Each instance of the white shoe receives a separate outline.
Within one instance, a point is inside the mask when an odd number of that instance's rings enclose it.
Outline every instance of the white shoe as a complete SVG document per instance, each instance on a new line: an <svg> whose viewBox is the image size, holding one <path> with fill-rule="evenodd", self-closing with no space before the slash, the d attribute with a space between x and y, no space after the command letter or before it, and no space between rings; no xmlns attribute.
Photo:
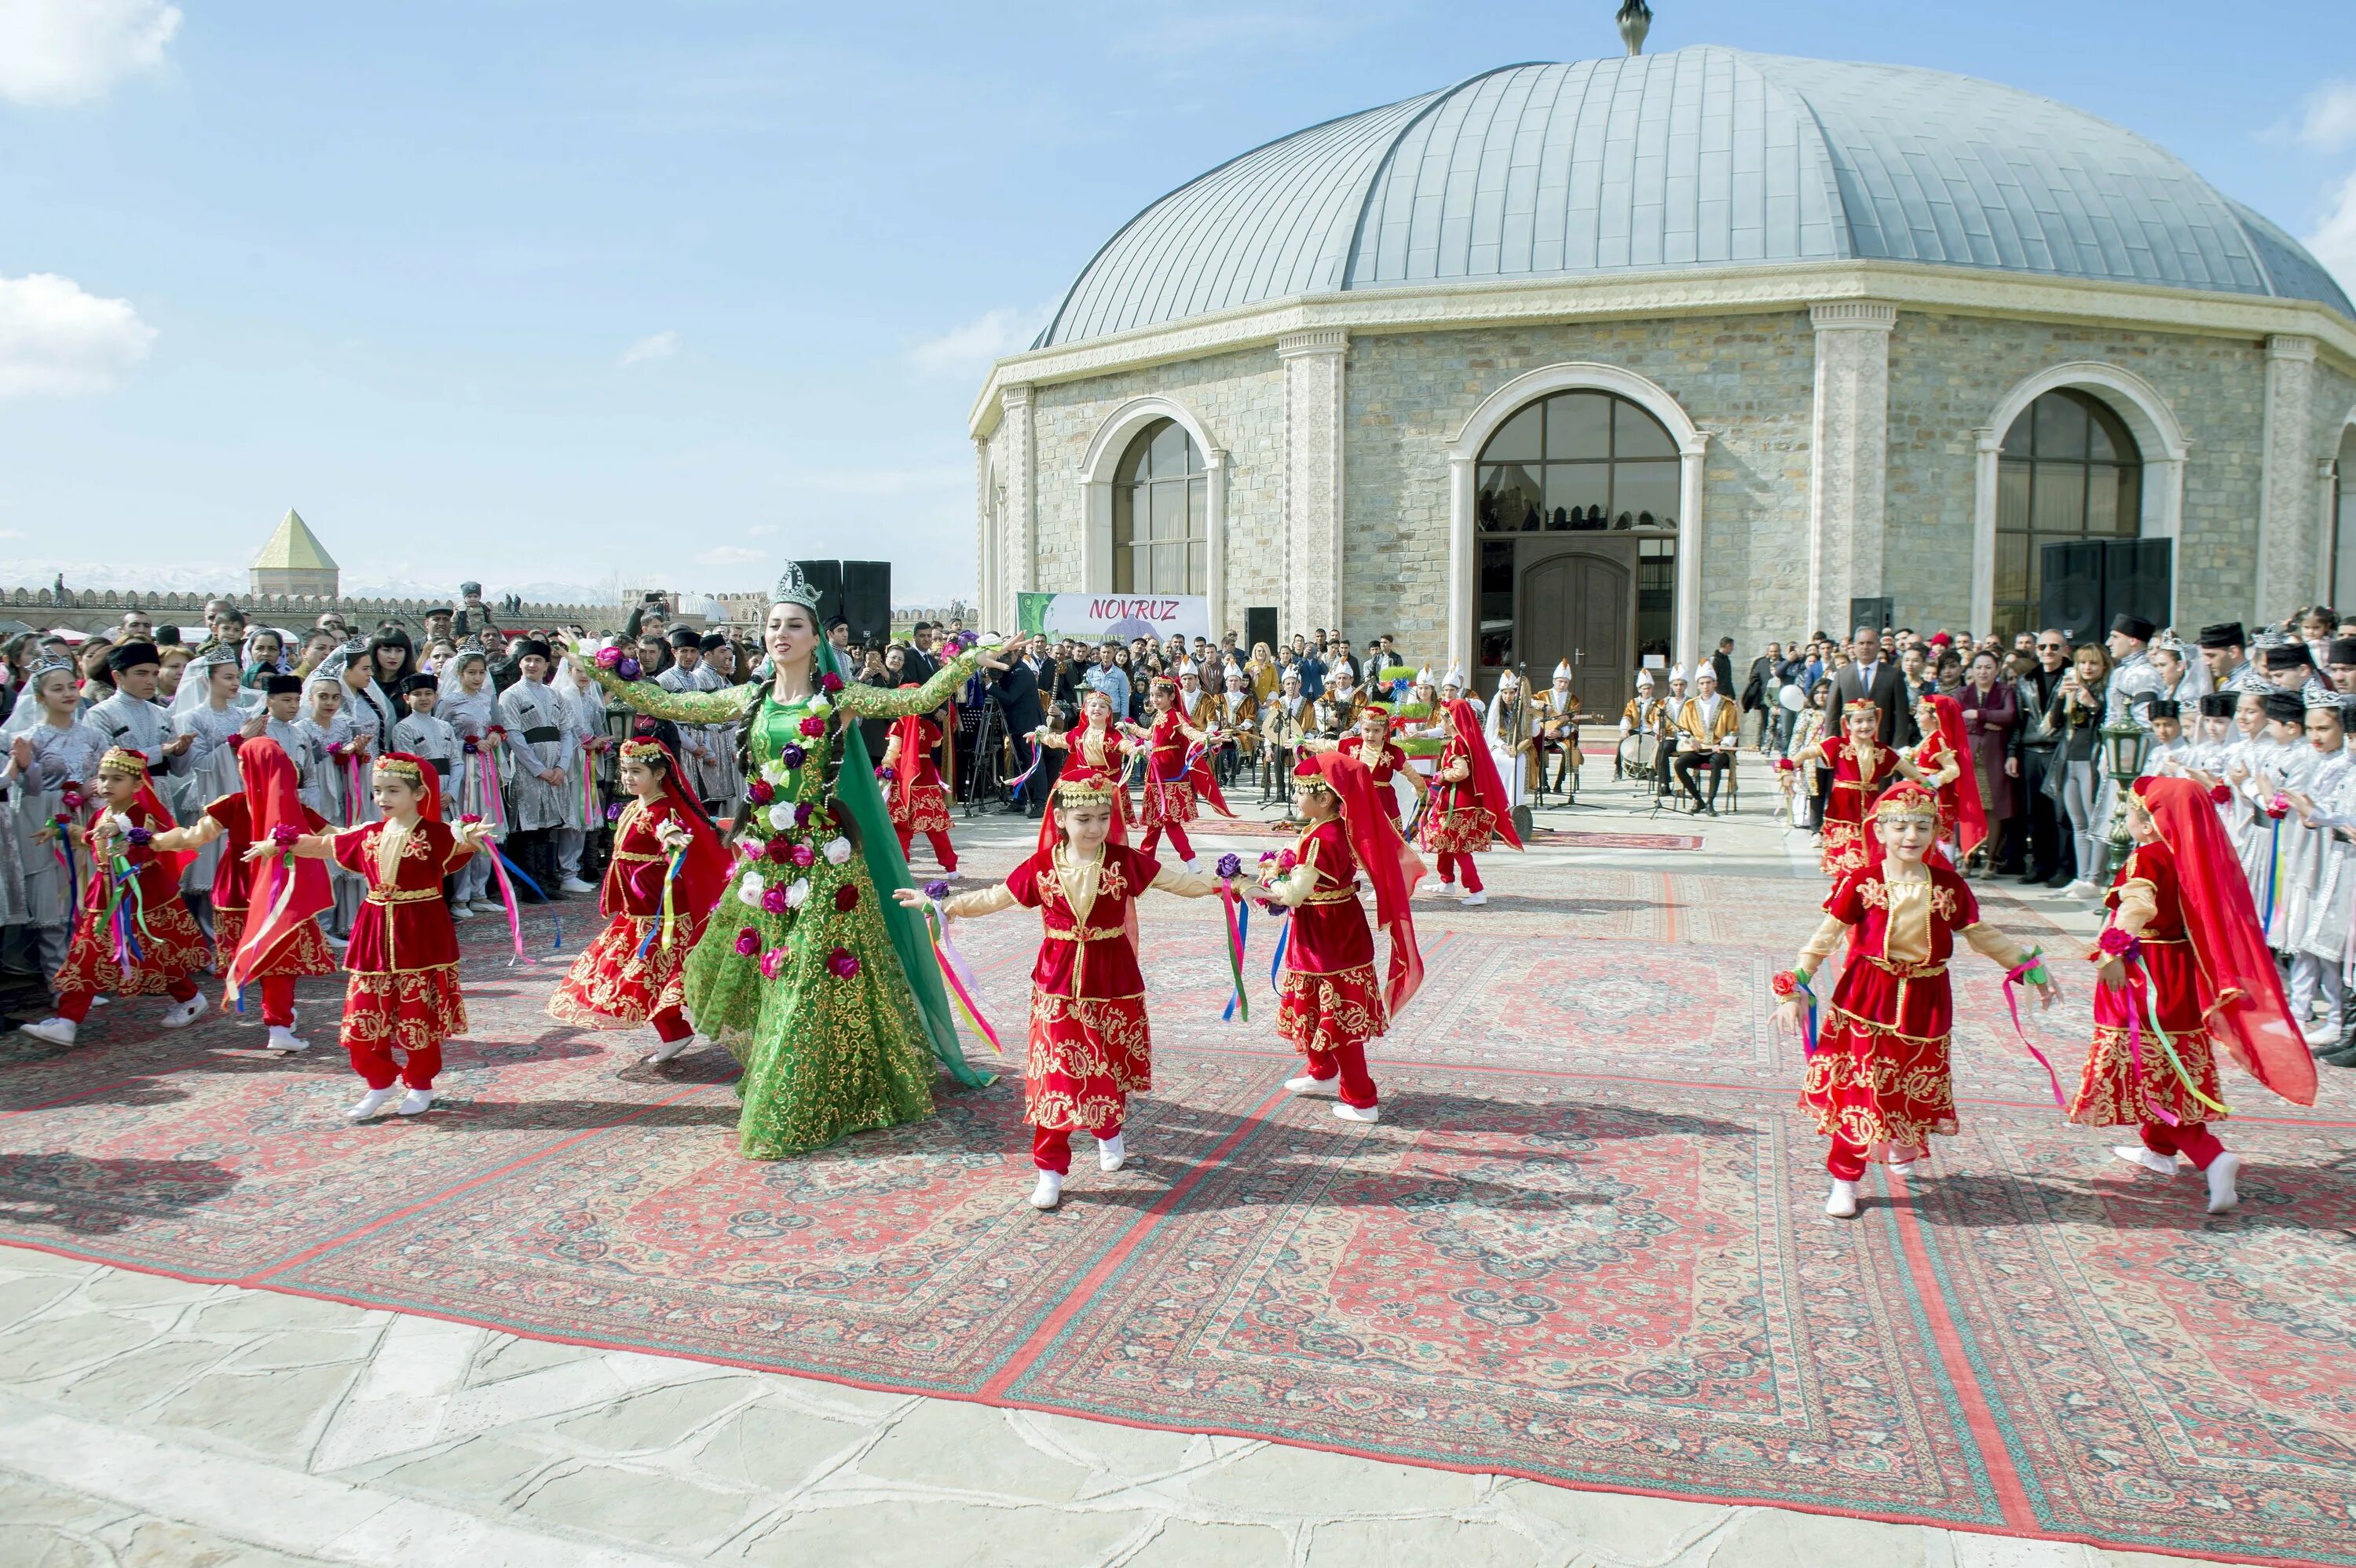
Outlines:
<svg viewBox="0 0 2356 1568"><path fill-rule="evenodd" d="M2301 1031L2306 1041L2311 1048L2322 1048L2336 1044L2342 1032L2340 1020L2327 1019L2308 1025Z"/></svg>
<svg viewBox="0 0 2356 1568"><path fill-rule="evenodd" d="M573 895L594 894L598 891L594 885L583 880L578 875L565 877L559 884L558 891Z"/></svg>
<svg viewBox="0 0 2356 1568"><path fill-rule="evenodd" d="M1826 1204L1826 1212L1832 1217L1846 1219L1854 1218L1858 1211L1858 1185L1855 1181L1835 1179Z"/></svg>
<svg viewBox="0 0 2356 1568"><path fill-rule="evenodd" d="M391 1102L399 1091L397 1086L391 1086L381 1089L371 1089L346 1113L348 1119L358 1122L367 1120L374 1116Z"/></svg>
<svg viewBox="0 0 2356 1568"><path fill-rule="evenodd" d="M435 1102L434 1091L428 1089L419 1089L412 1088L396 1109L399 1115L408 1116L420 1115L431 1109Z"/></svg>
<svg viewBox="0 0 2356 1568"><path fill-rule="evenodd" d="M1331 1107L1332 1113L1336 1118L1357 1123L1375 1123L1380 1120L1379 1106L1357 1107L1338 1102Z"/></svg>
<svg viewBox="0 0 2356 1568"><path fill-rule="evenodd" d="M2220 1154L2205 1170L2209 1194L2207 1211L2211 1214L2221 1214L2231 1211L2238 1205L2236 1177L2242 1162L2238 1155L2229 1151Z"/></svg>
<svg viewBox="0 0 2356 1568"><path fill-rule="evenodd" d="M1287 1080L1282 1086L1290 1093L1298 1095L1334 1092L1337 1079L1320 1079L1305 1073Z"/></svg>
<svg viewBox="0 0 2356 1568"><path fill-rule="evenodd" d="M464 920L472 918L475 912L473 906L465 902L458 902L451 905L451 915L454 920Z"/></svg>
<svg viewBox="0 0 2356 1568"><path fill-rule="evenodd" d="M199 996L172 1006L159 1019L160 1028L175 1029L184 1028L197 1020L205 1010L204 997Z"/></svg>
<svg viewBox="0 0 2356 1568"><path fill-rule="evenodd" d="M1465 895L1461 901L1462 907L1481 907L1487 902L1486 891L1483 890Z"/></svg>
<svg viewBox="0 0 2356 1568"><path fill-rule="evenodd" d="M77 1042L78 1024L60 1016L53 1016L47 1019L21 1025L18 1032L52 1044L70 1047Z"/></svg>
<svg viewBox="0 0 2356 1568"><path fill-rule="evenodd" d="M269 1040L266 1049L275 1051L287 1052L299 1052L308 1049L308 1041L296 1036L290 1026L273 1025L270 1027Z"/></svg>
<svg viewBox="0 0 2356 1568"><path fill-rule="evenodd" d="M1038 1175L1037 1183L1029 1200L1031 1206L1039 1211L1053 1211L1059 1205L1064 1177L1056 1172L1042 1170Z"/></svg>
<svg viewBox="0 0 2356 1568"><path fill-rule="evenodd" d="M1100 1169L1108 1173L1119 1171L1124 1166L1126 1156L1124 1135L1117 1133L1109 1138L1099 1138L1097 1143Z"/></svg>
<svg viewBox="0 0 2356 1568"><path fill-rule="evenodd" d="M675 1040L659 1042L656 1049L642 1058L643 1064L662 1064L676 1059L695 1044L698 1037L691 1034Z"/></svg>
<svg viewBox="0 0 2356 1568"><path fill-rule="evenodd" d="M1912 1176L1914 1163L1911 1160L1904 1161L1890 1161L1886 1163L1886 1169L1889 1174L1902 1177Z"/></svg>
<svg viewBox="0 0 2356 1568"><path fill-rule="evenodd" d="M1461 896L1462 891L1458 885L1451 881L1441 881L1436 880L1423 884L1422 891L1445 896Z"/></svg>
<svg viewBox="0 0 2356 1568"><path fill-rule="evenodd" d="M2063 897L2082 899L2097 896L2102 891L2094 882L2082 878L2066 885L2062 891Z"/></svg>
<svg viewBox="0 0 2356 1568"><path fill-rule="evenodd" d="M1198 858L1190 858L1182 862L1183 868L1188 875L1201 875Z"/></svg>
<svg viewBox="0 0 2356 1568"><path fill-rule="evenodd" d="M2163 1156L2147 1147L2138 1146L2114 1146L2112 1151L2118 1159L2161 1176L2173 1177L2178 1169L2173 1157Z"/></svg>

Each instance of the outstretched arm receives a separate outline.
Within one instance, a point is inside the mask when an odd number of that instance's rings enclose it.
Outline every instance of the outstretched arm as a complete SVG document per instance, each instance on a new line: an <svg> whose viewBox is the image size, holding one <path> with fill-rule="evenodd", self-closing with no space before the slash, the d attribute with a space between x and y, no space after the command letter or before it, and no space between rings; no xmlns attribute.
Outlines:
<svg viewBox="0 0 2356 1568"><path fill-rule="evenodd" d="M979 648L969 648L954 658L942 663L932 677L915 691L897 691L877 687L848 685L832 696L832 702L847 713L862 718L899 718L930 713L950 700L979 668L983 653ZM1011 643L999 651L1002 657L1013 646Z"/></svg>
<svg viewBox="0 0 2356 1568"><path fill-rule="evenodd" d="M942 902L942 912L951 920L977 918L1014 907L1019 901L1011 889L1001 882L988 888L959 894ZM919 889L900 888L893 893L897 902L910 909L925 909L930 902Z"/></svg>
<svg viewBox="0 0 2356 1568"><path fill-rule="evenodd" d="M1198 898L1215 895L1220 885L1218 879L1193 874L1165 867L1160 869L1151 885L1151 889L1167 892L1182 898Z"/></svg>
<svg viewBox="0 0 2356 1568"><path fill-rule="evenodd" d="M595 662L594 658L576 647L569 649L579 667L587 668L612 701L640 714L678 723L713 724L736 721L759 700L761 688L751 683L712 692L670 691L649 680L625 681Z"/></svg>
<svg viewBox="0 0 2356 1568"><path fill-rule="evenodd" d="M208 815L187 826L155 832L150 841L151 847L160 851L172 852L198 849L221 837L225 830L219 819Z"/></svg>

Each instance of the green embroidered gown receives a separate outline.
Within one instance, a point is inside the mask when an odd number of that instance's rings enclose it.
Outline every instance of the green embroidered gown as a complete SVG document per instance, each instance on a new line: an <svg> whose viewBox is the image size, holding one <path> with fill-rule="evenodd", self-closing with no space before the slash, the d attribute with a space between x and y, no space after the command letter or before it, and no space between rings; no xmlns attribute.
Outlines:
<svg viewBox="0 0 2356 1568"><path fill-rule="evenodd" d="M964 1061L922 916L892 902L893 888L914 885L887 818L857 720L932 712L970 677L979 661L970 652L948 662L913 693L848 684L833 694L778 705L766 682L711 692L669 692L648 681L626 682L587 660L611 699L648 716L685 724L737 721L757 705L752 738L753 778L767 783L773 797L750 805L726 891L683 967L685 1011L698 1030L723 1043L740 1061L740 1150L746 1158L776 1159L816 1149L851 1134L930 1117L935 1061L969 1086L991 1081ZM835 806L852 820L855 837L826 811L827 763L841 752Z"/></svg>

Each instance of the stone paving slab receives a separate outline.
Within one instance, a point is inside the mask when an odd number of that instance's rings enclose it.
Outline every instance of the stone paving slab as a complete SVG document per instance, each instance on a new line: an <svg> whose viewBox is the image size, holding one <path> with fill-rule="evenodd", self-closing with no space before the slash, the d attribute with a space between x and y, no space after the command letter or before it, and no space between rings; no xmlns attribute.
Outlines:
<svg viewBox="0 0 2356 1568"><path fill-rule="evenodd" d="M2185 1560L1760 1509L1705 1505L1407 1467L1227 1437L1162 1432L517 1339L487 1329L265 1292L183 1284L21 1249L0 1248L0 1562L13 1568L289 1568L316 1564L508 1568L639 1568L687 1563L1073 1568L2186 1568ZM1803 861L1762 815L1710 826L1715 856L1680 855L1678 871L1779 876ZM1625 851L1540 851L1592 863L1648 864ZM1027 828L998 822L974 835L1021 837ZM2061 922L2089 926L2083 912L2056 906Z"/></svg>

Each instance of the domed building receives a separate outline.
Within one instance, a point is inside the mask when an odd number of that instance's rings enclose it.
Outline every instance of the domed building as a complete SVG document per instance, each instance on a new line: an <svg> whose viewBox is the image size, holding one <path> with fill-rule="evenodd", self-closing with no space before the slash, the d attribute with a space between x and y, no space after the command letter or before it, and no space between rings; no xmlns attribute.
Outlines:
<svg viewBox="0 0 2356 1568"><path fill-rule="evenodd" d="M1725 635L1744 649L1888 607L1899 624L2010 632L2038 620L2046 545L2167 539L2168 549L2121 552L2165 579L2144 586L2179 624L2281 613L2356 573L2356 525L2341 561L2338 471L2356 460L2356 308L2299 244L2151 142L2049 99L1939 71L1691 48L1649 56L1505 67L1422 96L1324 123L1241 155L1145 207L1082 270L1033 348L995 365L975 407L983 622L1012 624L1019 591L1207 594L1215 626L1398 634L1418 656L1462 660L1486 688L1508 662L1541 671L1571 657L1588 706L1615 711L1644 653L1690 662Z"/></svg>

